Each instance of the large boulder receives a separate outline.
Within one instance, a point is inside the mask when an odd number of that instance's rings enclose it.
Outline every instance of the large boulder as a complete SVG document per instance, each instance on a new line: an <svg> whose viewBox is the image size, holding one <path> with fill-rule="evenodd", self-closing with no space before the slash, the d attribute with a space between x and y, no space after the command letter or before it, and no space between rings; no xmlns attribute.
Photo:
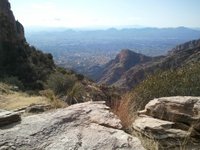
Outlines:
<svg viewBox="0 0 200 150"><path fill-rule="evenodd" d="M162 147L174 147L179 146L185 144L186 146L189 145L192 147L191 145L195 146L200 147L200 97L182 97L178 96L176 97L170 97L158 98L151 101L147 104L144 110L138 112L139 117L135 121L133 124L133 128L137 131L152 139L157 140L161 143Z"/></svg>
<svg viewBox="0 0 200 150"><path fill-rule="evenodd" d="M27 113L40 113L50 109L52 107L50 105L38 104L33 104L29 106L25 109L26 114Z"/></svg>
<svg viewBox="0 0 200 150"><path fill-rule="evenodd" d="M6 128L0 131L0 147L7 149L11 148L16 149L44 149L53 150L57 149L61 150L63 149L70 150L88 150L92 149L97 150L117 149L144 150L144 149L139 140L139 139L128 134L121 130L122 126L119 119L112 113L110 112L108 107L101 100L100 102L90 102L78 104L71 106L67 108L30 116L27 116L22 119L21 123L11 128L6 127Z"/></svg>
<svg viewBox="0 0 200 150"><path fill-rule="evenodd" d="M18 113L10 111L2 110L0 110L0 127L2 127L13 123L18 122L21 120L21 117Z"/></svg>

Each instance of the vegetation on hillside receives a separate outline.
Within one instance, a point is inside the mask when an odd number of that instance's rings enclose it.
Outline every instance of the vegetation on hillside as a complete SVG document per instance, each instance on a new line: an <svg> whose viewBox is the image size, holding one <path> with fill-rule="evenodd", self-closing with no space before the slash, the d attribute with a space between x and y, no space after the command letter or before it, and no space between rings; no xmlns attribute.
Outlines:
<svg viewBox="0 0 200 150"><path fill-rule="evenodd" d="M43 87L43 82L47 79L49 74L53 72L55 67L52 56L51 54L45 54L38 50L23 43L24 44L13 44L9 42L1 42L0 45L0 57L1 55L0 62L0 76L1 80L5 78L13 76L18 78L23 84L25 88L32 89L42 89Z"/></svg>
<svg viewBox="0 0 200 150"><path fill-rule="evenodd" d="M134 120L134 117L136 117L137 111L144 109L145 105L151 100L155 98L163 97L176 96L200 96L200 63L191 63L191 64L180 68L171 70L163 71L159 71L155 73L155 74L148 77L129 93L125 95L122 99L120 105L119 103L116 109L123 123L124 123L124 126L128 127L132 121L129 120ZM127 116L126 118L123 116Z"/></svg>

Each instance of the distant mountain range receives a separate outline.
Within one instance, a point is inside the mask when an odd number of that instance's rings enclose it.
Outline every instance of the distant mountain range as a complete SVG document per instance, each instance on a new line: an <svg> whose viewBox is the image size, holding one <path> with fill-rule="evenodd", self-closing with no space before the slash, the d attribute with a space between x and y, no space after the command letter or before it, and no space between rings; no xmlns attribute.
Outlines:
<svg viewBox="0 0 200 150"><path fill-rule="evenodd" d="M176 28L126 28L118 30L119 29L112 28L105 30L91 30L79 31L61 28L48 30L40 31L42 30L36 31L27 31L26 34L28 42L36 46L37 48L42 49L47 52L51 52L54 56L59 57L59 53L72 53L82 51L92 51L97 53L102 52L119 52L120 49L132 49L137 52L147 55L152 56L156 56L166 54L168 50L179 44L183 43L187 41L194 40L200 38L200 31L188 28L182 27Z"/></svg>
<svg viewBox="0 0 200 150"><path fill-rule="evenodd" d="M159 70L159 71L163 71L171 69L175 69L181 67L189 65L187 64L195 63L200 61L200 39L198 40L194 40L177 46L170 51L168 53L166 56L154 57L148 57L144 55L136 53L132 51L128 50L122 50L116 57L116 58L107 63L107 64L98 70L95 70L93 76L96 77L98 82L102 84L106 84L113 85L123 88L128 89L130 89L134 87L148 76L154 73ZM98 76L94 75L98 74Z"/></svg>

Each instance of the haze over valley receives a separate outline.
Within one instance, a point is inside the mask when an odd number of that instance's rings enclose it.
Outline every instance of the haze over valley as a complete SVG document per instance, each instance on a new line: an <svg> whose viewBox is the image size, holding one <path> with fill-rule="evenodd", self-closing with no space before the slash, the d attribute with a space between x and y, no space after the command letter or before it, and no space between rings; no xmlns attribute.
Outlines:
<svg viewBox="0 0 200 150"><path fill-rule="evenodd" d="M200 38L200 31L193 29L182 27L175 28L131 28L117 29L113 28L101 30L91 30L87 29L83 30L51 28L52 29L38 29L39 31L33 29L29 29L26 33L27 39L31 45L33 45L45 52L52 53L57 64L66 68L71 69L83 74L87 75L91 68L95 66L100 66L105 64L115 57L122 49L129 49L138 53L144 54L148 56L153 56L166 55L168 51L177 45L188 41Z"/></svg>

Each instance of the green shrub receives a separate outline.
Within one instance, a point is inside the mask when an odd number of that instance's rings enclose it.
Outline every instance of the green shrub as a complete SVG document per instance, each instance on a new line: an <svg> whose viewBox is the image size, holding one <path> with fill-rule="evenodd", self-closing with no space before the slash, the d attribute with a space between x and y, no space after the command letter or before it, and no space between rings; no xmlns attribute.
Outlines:
<svg viewBox="0 0 200 150"><path fill-rule="evenodd" d="M85 95L85 90L82 84L77 82L67 94L66 102L70 105L77 103L84 102L82 97Z"/></svg>
<svg viewBox="0 0 200 150"><path fill-rule="evenodd" d="M12 89L11 86L2 82L0 82L0 94L9 94L13 92L11 89Z"/></svg>
<svg viewBox="0 0 200 150"><path fill-rule="evenodd" d="M47 89L51 89L55 94L56 95L63 96L67 94L69 90L70 91L72 89L76 82L76 78L72 75L69 75L56 72L56 73L50 75L49 79L47 81Z"/></svg>
<svg viewBox="0 0 200 150"><path fill-rule="evenodd" d="M76 78L80 81L84 80L84 75L80 74L76 74Z"/></svg>
<svg viewBox="0 0 200 150"><path fill-rule="evenodd" d="M51 105L51 107L56 108L62 108L67 107L67 103L66 103L58 98L58 97L55 96L53 91L48 89L49 90L44 90L39 92L41 96L42 96L46 97L49 101Z"/></svg>
<svg viewBox="0 0 200 150"><path fill-rule="evenodd" d="M45 97L49 99L51 101L52 101L57 98L55 97L57 96L55 96L53 91L49 89L48 90L44 90L40 91L39 92L40 95Z"/></svg>
<svg viewBox="0 0 200 150"><path fill-rule="evenodd" d="M51 54L45 54L38 50L33 47L28 47L30 46L25 43L16 43L4 42L0 41L0 77L9 76L16 76L23 84L27 89L36 89L34 88L42 89L43 85L36 83L38 81L42 81L42 82L46 81L47 77L55 70L55 67L52 56Z"/></svg>
<svg viewBox="0 0 200 150"><path fill-rule="evenodd" d="M15 87L14 89L16 90L20 89L23 90L24 89L24 85L23 84L17 77L12 76L10 77L6 77L0 80L3 80L1 81L7 84L11 85Z"/></svg>

